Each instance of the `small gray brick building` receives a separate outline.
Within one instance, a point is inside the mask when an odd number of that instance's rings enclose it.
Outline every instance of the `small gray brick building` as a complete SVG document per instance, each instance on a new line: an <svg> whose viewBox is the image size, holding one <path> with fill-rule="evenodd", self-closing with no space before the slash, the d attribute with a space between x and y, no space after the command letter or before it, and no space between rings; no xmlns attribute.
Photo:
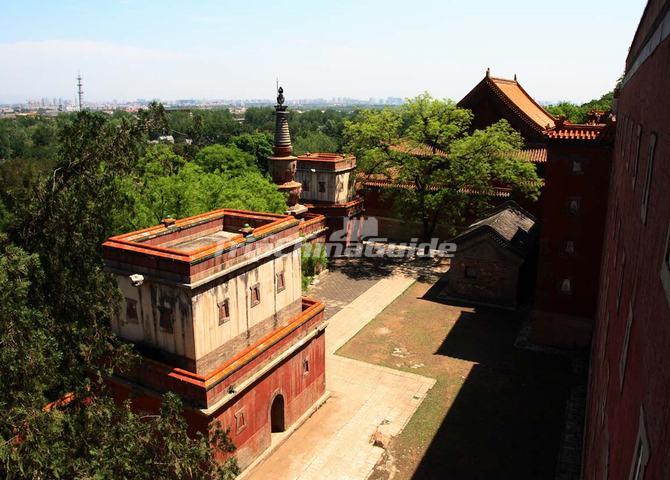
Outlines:
<svg viewBox="0 0 670 480"><path fill-rule="evenodd" d="M451 261L451 266L444 279L444 287L438 296L442 299L467 304L492 306L516 309L519 297L524 265L530 257L537 237L537 219L511 200L488 212L488 216L472 224L463 232L450 241L458 245L455 255Z"/></svg>

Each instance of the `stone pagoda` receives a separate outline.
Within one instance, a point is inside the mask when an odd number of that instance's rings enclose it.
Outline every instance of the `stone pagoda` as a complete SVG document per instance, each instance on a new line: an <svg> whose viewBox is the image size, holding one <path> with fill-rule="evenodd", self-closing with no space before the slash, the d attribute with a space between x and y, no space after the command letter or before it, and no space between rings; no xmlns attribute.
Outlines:
<svg viewBox="0 0 670 480"><path fill-rule="evenodd" d="M277 184L280 191L288 195L287 201L288 209L286 213L298 217L307 212L307 208L299 203L302 186L295 178L297 167L297 157L293 156L293 148L289 131L287 106L284 103L283 88L279 86L278 90L277 103L275 106L275 129L274 136L273 155L268 158L270 171L272 176L273 182Z"/></svg>

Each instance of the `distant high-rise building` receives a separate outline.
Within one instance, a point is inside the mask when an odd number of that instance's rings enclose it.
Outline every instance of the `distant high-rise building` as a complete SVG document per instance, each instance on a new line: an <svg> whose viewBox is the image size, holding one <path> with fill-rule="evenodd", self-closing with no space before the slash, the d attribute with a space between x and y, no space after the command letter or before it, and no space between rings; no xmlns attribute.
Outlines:
<svg viewBox="0 0 670 480"><path fill-rule="evenodd" d="M78 91L77 95L78 101L78 107L80 111L83 109L83 87L81 74L78 74L77 79L77 83Z"/></svg>

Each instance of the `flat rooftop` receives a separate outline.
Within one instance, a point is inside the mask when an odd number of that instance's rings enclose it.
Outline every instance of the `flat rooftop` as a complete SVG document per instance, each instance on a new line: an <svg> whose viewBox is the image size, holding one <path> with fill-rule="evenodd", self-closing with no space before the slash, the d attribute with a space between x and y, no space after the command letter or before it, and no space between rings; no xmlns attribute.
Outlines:
<svg viewBox="0 0 670 480"><path fill-rule="evenodd" d="M356 160L355 156L336 153L313 152L309 152L297 157L298 163L298 169L313 168L320 170L337 171L349 169L353 169L356 164Z"/></svg>
<svg viewBox="0 0 670 480"><path fill-rule="evenodd" d="M191 252L199 250L201 248L224 243L227 241L235 239L239 236L239 232L231 232L223 230L220 230L208 235L198 236L194 238L186 239L178 239L164 244L164 247L183 252Z"/></svg>
<svg viewBox="0 0 670 480"><path fill-rule="evenodd" d="M260 255L286 243L300 239L299 221L289 215L222 209L179 220L168 219L161 224L141 230L111 237L103 243L103 256L110 271L146 274L183 283L190 283L252 257Z"/></svg>

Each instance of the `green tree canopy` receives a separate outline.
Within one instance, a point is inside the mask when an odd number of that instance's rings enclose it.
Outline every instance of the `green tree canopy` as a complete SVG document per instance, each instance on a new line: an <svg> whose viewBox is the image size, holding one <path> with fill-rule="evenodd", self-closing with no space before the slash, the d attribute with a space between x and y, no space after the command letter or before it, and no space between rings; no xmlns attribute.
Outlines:
<svg viewBox="0 0 670 480"><path fill-rule="evenodd" d="M121 299L115 279L105 271L100 253L101 243L112 234L133 228L133 222L155 223L160 195L167 199L165 209L182 216L224 206L278 210L285 207L283 198L267 178L254 169L233 173L209 172L177 155L169 145L147 145L152 119L115 118L84 111L61 125L58 154L48 175L40 174L28 188L23 202L12 202L10 220L5 235L0 235L0 409L0 476L8 478L230 478L238 472L234 462L216 463L210 446L215 445L229 452L233 448L224 432L218 430L207 436L188 438L179 400L172 396L165 397L161 413L150 415L116 406L107 396L103 378L130 367L137 359L132 347L114 336L109 323ZM62 408L44 409L45 403L69 397L70 401Z"/></svg>
<svg viewBox="0 0 670 480"><path fill-rule="evenodd" d="M134 230L156 224L166 217L182 218L221 208L231 208L280 213L286 210L286 200L269 179L257 171L238 172L234 174L206 171L196 163L188 163L174 175L160 175L150 174L139 177L128 177L123 180L123 190L132 205L132 214L127 221Z"/></svg>
<svg viewBox="0 0 670 480"><path fill-rule="evenodd" d="M272 155L273 137L270 133L258 132L256 133L244 133L231 138L230 143L236 146L243 151L252 154L256 158L256 162L264 172L267 170L267 158Z"/></svg>
<svg viewBox="0 0 670 480"><path fill-rule="evenodd" d="M358 156L360 169L365 173L383 176L399 187L389 189L398 213L409 222L420 220L424 240L429 240L439 221L451 226L460 225L468 211L480 212L489 205L490 197L486 194L496 185L509 185L533 199L539 194L539 184L534 165L517 158L514 154L523 144L521 136L504 120L470 135L468 131L472 116L470 111L458 108L453 102L435 99L426 93L407 101L400 109L365 110L358 113L354 120L345 122L345 136L348 150Z"/></svg>
<svg viewBox="0 0 670 480"><path fill-rule="evenodd" d="M250 107L245 110L244 117L244 124L248 131L253 132L262 131L273 132L274 126L274 108L270 107Z"/></svg>
<svg viewBox="0 0 670 480"><path fill-rule="evenodd" d="M203 144L226 144L234 136L242 133L242 128L240 124L228 109L218 109L214 110L203 110L199 111L197 117L194 116L194 128L201 131ZM202 120L201 126L195 122L199 122L198 117Z"/></svg>
<svg viewBox="0 0 670 480"><path fill-rule="evenodd" d="M295 155L301 155L310 152L336 152L340 149L337 140L320 131L310 131L296 138L293 142L294 152Z"/></svg>
<svg viewBox="0 0 670 480"><path fill-rule="evenodd" d="M201 167L204 171L212 173L217 172L224 174L236 175L255 169L256 159L253 155L242 150L234 145L213 145L202 148L196 155L193 162Z"/></svg>
<svg viewBox="0 0 670 480"><path fill-rule="evenodd" d="M562 115L572 123L587 123L589 111L595 111L608 112L612 110L613 97L614 93L611 91L598 98L579 105L565 101L544 107L551 113L556 116Z"/></svg>

